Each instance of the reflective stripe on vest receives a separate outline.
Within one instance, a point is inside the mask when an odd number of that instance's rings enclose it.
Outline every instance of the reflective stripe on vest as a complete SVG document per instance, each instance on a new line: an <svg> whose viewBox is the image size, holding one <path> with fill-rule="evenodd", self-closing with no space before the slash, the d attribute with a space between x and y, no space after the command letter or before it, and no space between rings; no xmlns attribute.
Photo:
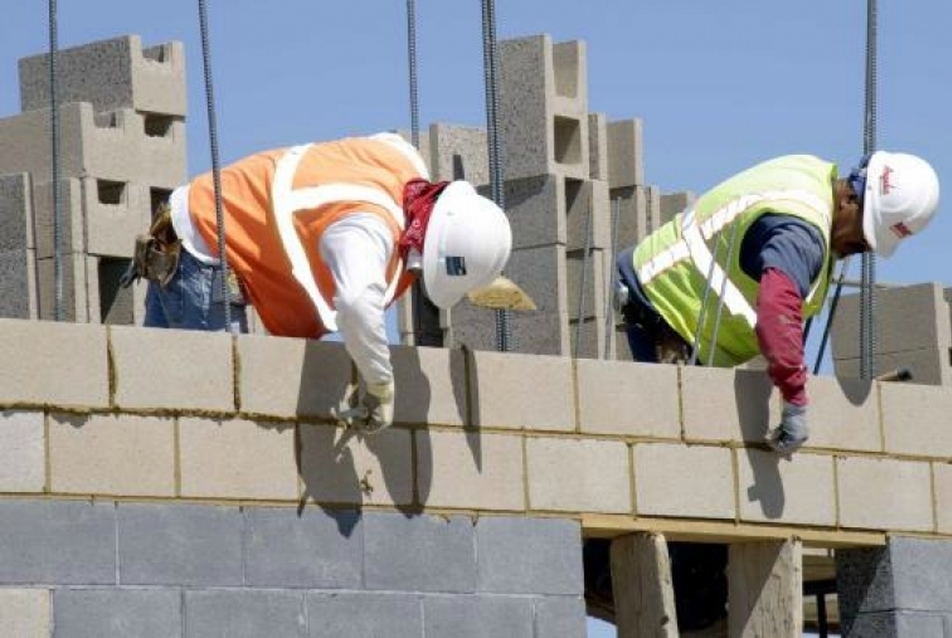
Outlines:
<svg viewBox="0 0 952 638"><path fill-rule="evenodd" d="M350 202L364 202L382 207L392 215L401 231L405 224L404 212L400 206L388 195L377 189L365 186L343 183L336 183L293 190L293 179L299 163L312 144L291 147L277 162L271 188L274 216L284 249L292 268L292 274L308 295L318 312L324 327L330 331L337 331L336 312L321 294L316 284L304 246L294 227L293 216L297 211L315 209L328 204L345 201ZM391 302L400 278L395 276L388 286L385 298L385 305Z"/></svg>
<svg viewBox="0 0 952 638"><path fill-rule="evenodd" d="M638 270L639 281L645 285L662 273L686 259L690 258L694 266L701 275L709 279L708 285L713 293L719 295L731 314L745 317L752 329L756 322L756 313L738 287L730 280L722 266L716 262L706 242L732 222L744 211L764 201L792 201L806 206L819 214L828 224L830 216L827 204L817 194L799 190L785 190L750 194L739 197L718 209L699 225L695 221L695 213L693 208L683 212L681 219L681 239L643 264ZM811 289L809 297L814 294L821 282L817 281Z"/></svg>

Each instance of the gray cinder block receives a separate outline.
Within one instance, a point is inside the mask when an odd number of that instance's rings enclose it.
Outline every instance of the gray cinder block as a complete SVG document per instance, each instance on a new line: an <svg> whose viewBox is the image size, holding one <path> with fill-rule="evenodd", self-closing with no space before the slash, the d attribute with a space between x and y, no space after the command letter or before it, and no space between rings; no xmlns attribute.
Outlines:
<svg viewBox="0 0 952 638"><path fill-rule="evenodd" d="M28 173L13 173L0 176L0 251L16 249L33 248L32 226L33 228L30 180Z"/></svg>
<svg viewBox="0 0 952 638"><path fill-rule="evenodd" d="M307 593L306 598L308 616L311 620L309 636L316 638L320 636L386 636L390 638L418 638L423 635L422 603L418 594L386 594L354 592L328 593Z"/></svg>
<svg viewBox="0 0 952 638"><path fill-rule="evenodd" d="M631 119L609 122L607 126L607 138L609 174L608 181L612 189L640 186L645 185L643 149L643 123L641 119Z"/></svg>
<svg viewBox="0 0 952 638"><path fill-rule="evenodd" d="M146 637L151 636L179 636L182 625L181 592L170 589L78 589L61 588L53 591L53 620L58 634L79 638L100 638L120 634Z"/></svg>
<svg viewBox="0 0 952 638"><path fill-rule="evenodd" d="M264 636L298 637L303 638L307 635L307 623L304 611L304 595L298 592L243 589L239 590L187 590L184 595L186 636L196 638L207 636L227 636L231 638L258 638ZM313 621L319 624L319 618Z"/></svg>
<svg viewBox="0 0 952 638"><path fill-rule="evenodd" d="M473 127L457 126L434 122L429 128L428 142L429 158L433 181L464 179L477 186L490 184L488 160L487 135L484 130Z"/></svg>

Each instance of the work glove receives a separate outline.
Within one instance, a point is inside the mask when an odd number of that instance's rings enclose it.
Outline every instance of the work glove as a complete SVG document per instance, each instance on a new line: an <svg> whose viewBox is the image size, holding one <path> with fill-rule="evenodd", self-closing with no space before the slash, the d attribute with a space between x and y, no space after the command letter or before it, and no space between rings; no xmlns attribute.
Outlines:
<svg viewBox="0 0 952 638"><path fill-rule="evenodd" d="M374 434L383 430L392 425L394 410L394 384L392 381L384 384L369 384L361 397L359 404L344 410L344 405L350 404L357 389L354 385L348 386L341 408L336 417L351 427L355 427L368 434Z"/></svg>
<svg viewBox="0 0 952 638"><path fill-rule="evenodd" d="M766 439L768 446L776 452L782 454L789 454L797 450L807 441L809 434L806 419L807 405L797 405L784 402L780 424L768 433Z"/></svg>

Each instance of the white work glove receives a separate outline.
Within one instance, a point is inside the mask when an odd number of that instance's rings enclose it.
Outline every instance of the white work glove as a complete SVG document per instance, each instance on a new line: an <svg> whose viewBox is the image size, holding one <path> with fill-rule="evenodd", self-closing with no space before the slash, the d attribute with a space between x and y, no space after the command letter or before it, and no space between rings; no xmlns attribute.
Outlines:
<svg viewBox="0 0 952 638"><path fill-rule="evenodd" d="M769 447L780 454L789 454L797 450L808 440L809 434L806 418L807 409L806 405L796 405L784 402L780 424L767 434L766 441Z"/></svg>
<svg viewBox="0 0 952 638"><path fill-rule="evenodd" d="M357 388L349 385L341 410L337 413L338 418L349 426L354 426L368 434L374 434L383 430L392 425L394 412L394 398L395 390L393 381L382 384L369 384L361 397L360 404L348 409L343 409L343 405L349 404Z"/></svg>

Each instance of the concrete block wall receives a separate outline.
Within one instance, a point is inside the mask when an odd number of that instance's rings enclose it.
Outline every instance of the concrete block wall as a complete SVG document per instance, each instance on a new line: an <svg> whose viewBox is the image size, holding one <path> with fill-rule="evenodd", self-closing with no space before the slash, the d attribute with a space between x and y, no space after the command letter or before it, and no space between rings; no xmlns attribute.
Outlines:
<svg viewBox="0 0 952 638"><path fill-rule="evenodd" d="M60 155L59 192L63 222L64 318L75 321L131 324L141 319L142 292L120 290L117 278L131 258L135 236L147 226L156 204L187 179L185 157L185 92L184 55L181 43L169 43L143 49L139 36L126 36L60 51L58 56ZM50 140L49 56L45 54L22 59L19 65L22 113L0 119L0 175L29 175L30 197L0 188L0 210L13 233L4 236L15 255L5 253L4 266L16 271L15 282L34 282L17 290L29 292L25 297L4 296L0 303L1 316L50 319L55 313L53 266L53 189L49 145L37 144L37 140Z"/></svg>

